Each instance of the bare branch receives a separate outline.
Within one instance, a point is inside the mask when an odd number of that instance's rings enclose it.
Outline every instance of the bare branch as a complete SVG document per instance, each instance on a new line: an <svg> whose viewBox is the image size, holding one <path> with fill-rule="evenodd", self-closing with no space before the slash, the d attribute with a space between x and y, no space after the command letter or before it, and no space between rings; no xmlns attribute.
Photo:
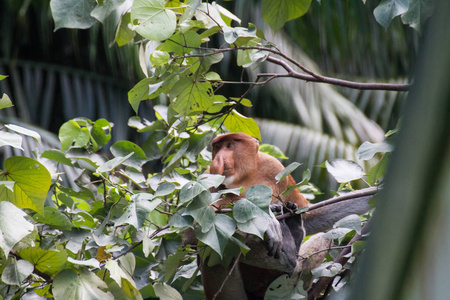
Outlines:
<svg viewBox="0 0 450 300"><path fill-rule="evenodd" d="M266 58L267 61L282 66L287 72L287 74L271 74L261 73L257 75L260 77L272 77L271 79L282 77L290 77L311 82L324 83L341 86L354 89L367 90L376 90L399 91L408 91L411 85L409 84L372 83L366 83L351 81L335 78L320 75L307 68L297 61L288 56L279 50L271 47L257 46L236 47L219 49L213 49L202 47L190 47L177 43L181 46L200 50L209 51L208 53L194 54L185 55L180 57L176 57L174 58L199 57L203 57L238 50L255 50L266 51L279 56L285 60L283 60L276 58L270 56ZM287 61L294 65L303 71L305 73L301 73L294 70L286 61Z"/></svg>

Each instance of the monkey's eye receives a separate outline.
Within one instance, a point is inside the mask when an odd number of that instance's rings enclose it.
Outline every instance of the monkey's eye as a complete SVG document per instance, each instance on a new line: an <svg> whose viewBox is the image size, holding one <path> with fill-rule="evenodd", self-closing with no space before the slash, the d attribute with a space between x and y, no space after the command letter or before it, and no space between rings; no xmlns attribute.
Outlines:
<svg viewBox="0 0 450 300"><path fill-rule="evenodd" d="M231 147L232 149L233 143L231 142L229 142L226 144L226 148L230 149Z"/></svg>

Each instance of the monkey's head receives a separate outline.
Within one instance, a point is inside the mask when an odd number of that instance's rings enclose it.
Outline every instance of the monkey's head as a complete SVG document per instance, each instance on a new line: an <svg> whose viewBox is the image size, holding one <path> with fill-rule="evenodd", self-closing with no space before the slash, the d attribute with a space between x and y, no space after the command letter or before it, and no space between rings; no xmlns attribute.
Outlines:
<svg viewBox="0 0 450 300"><path fill-rule="evenodd" d="M218 136L212 142L212 148L213 160L210 167L210 174L217 174L225 176L224 185L228 188L240 187L241 181L247 177L252 171L256 171L258 160L258 153L259 145L256 139L244 133L231 133Z"/></svg>

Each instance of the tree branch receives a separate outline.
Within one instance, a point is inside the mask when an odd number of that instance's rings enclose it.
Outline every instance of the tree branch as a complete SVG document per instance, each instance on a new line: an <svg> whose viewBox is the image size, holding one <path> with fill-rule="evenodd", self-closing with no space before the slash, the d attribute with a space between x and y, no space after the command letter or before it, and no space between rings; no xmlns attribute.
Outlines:
<svg viewBox="0 0 450 300"><path fill-rule="evenodd" d="M193 57L203 57L238 50L256 50L269 52L279 56L286 60L283 60L269 56L266 59L266 61L282 66L287 72L287 74L269 74L261 73L257 76L264 77L272 77L271 79L282 77L290 77L311 82L326 83L345 87L354 89L367 90L376 90L399 91L408 91L411 85L409 84L372 83L364 83L351 81L335 78L320 75L307 68L297 61L277 49L269 47L259 46L234 47L219 49L213 49L202 47L189 47L173 41L183 47L207 51L210 53L190 54L178 57L180 58ZM290 63L294 65L307 74L296 72L286 61L291 62Z"/></svg>
<svg viewBox="0 0 450 300"><path fill-rule="evenodd" d="M279 59L268 56L266 60L275 64L282 66L288 73L284 76L276 76L279 77L290 77L312 82L325 83L356 89L365 90L377 90L400 91L408 91L411 85L407 84L399 84L377 83L363 83L322 76L315 74L308 70L308 74L304 74L297 72L290 66L284 61ZM266 76L263 72L260 76ZM273 76L273 74L267 74L267 76Z"/></svg>
<svg viewBox="0 0 450 300"><path fill-rule="evenodd" d="M315 204L310 205L307 210L300 213L305 213L322 207L334 204L340 202L366 196L372 196L378 193L381 188L380 186L376 186L354 191L350 192L346 194L328 199ZM275 216L279 220L285 219L296 214L295 212L289 212L282 214ZM233 210L230 208L226 208L222 209L218 209L215 213L231 213Z"/></svg>

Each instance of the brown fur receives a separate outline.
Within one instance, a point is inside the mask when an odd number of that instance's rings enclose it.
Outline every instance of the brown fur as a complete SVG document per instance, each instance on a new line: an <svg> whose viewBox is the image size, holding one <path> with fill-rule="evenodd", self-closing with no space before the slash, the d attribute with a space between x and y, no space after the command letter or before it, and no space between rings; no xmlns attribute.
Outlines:
<svg viewBox="0 0 450 300"><path fill-rule="evenodd" d="M285 168L276 158L258 151L259 146L257 140L243 133L232 133L216 137L212 142L213 154L213 160L207 173L223 175L226 177L223 185L227 188L234 188L243 187L244 191L241 195L242 198L249 187L258 184L263 184L272 188L273 194L273 198L272 203L277 203L280 199L284 203L289 202L294 203L299 207L309 206L308 201L302 196L298 189L294 189L290 195L286 197L280 195L289 185L296 185L295 181L290 174L280 182L276 183L275 176ZM222 201L216 205L226 205L230 201ZM238 198L232 201L236 201Z"/></svg>

